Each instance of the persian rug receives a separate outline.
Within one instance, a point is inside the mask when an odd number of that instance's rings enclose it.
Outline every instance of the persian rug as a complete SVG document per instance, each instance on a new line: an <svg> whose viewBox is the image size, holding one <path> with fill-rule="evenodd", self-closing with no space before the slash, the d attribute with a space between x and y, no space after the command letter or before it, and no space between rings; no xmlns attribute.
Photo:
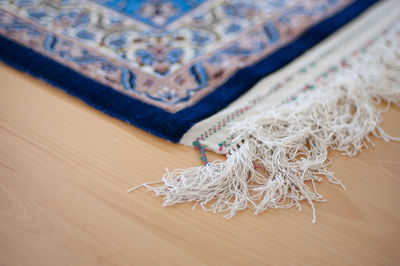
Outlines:
<svg viewBox="0 0 400 266"><path fill-rule="evenodd" d="M170 141L178 142L193 125L225 107L249 89L262 78L283 66L361 13L376 1L372 0L268 0L137 0L133 1L113 0L53 0L0 0L0 58L8 64L37 76L79 98L104 112Z"/></svg>
<svg viewBox="0 0 400 266"><path fill-rule="evenodd" d="M382 111L375 105L382 101L400 106L400 4L397 0L380 1L364 0L247 1L243 0L154 0L142 1L94 0L88 1L0 0L0 58L5 62L49 82L108 114L171 141L195 147L200 150L204 166L168 171L159 182L145 183L129 190L143 186L163 197L165 206L183 202L193 202L205 210L225 213L228 219L240 211L251 207L256 214L271 208L301 208L301 200L311 205L316 220L314 203L325 201L316 189L316 183L325 178L332 183L344 186L327 168L330 163L328 149L337 150L348 156L355 156L365 147L372 145L371 134L386 140L400 140L386 134L380 126ZM226 155L226 160L208 162L205 149Z"/></svg>

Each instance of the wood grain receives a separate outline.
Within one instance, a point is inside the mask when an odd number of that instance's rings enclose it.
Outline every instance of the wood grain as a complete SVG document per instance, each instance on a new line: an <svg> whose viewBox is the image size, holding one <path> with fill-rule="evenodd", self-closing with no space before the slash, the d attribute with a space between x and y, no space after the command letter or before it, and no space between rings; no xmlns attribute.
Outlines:
<svg viewBox="0 0 400 266"><path fill-rule="evenodd" d="M295 210L271 210L257 216L246 210L229 221L219 215L191 209L191 204L186 204L165 208L161 206L161 199L144 190L125 194L126 189L141 182L159 179L166 168L186 167L200 164L196 150L167 142L104 114L57 89L0 63L0 265L303 265L400 265L400 143L376 140L376 146L351 159L331 152L334 162L331 168L346 186L346 190L326 182L319 185L319 190L329 202L317 204L317 224L312 224L311 209L305 203L302 213ZM383 127L392 135L400 136L400 109L392 107L384 117Z"/></svg>

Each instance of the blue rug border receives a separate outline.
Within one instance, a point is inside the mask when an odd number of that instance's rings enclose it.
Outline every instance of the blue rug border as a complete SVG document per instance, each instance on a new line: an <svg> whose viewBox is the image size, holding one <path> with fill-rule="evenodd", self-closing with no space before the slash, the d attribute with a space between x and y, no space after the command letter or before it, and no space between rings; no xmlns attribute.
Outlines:
<svg viewBox="0 0 400 266"><path fill-rule="evenodd" d="M0 60L17 69L39 78L54 86L59 88L78 98L97 109L111 116L136 126L155 135L177 143L185 133L196 123L221 110L257 83L260 79L286 65L294 59L318 43L332 33L359 15L378 0L357 0L345 9L320 23L310 29L295 41L280 49L265 59L249 67L242 69L216 90L208 95L195 105L173 114L125 95L80 74L28 48L14 42L0 35Z"/></svg>

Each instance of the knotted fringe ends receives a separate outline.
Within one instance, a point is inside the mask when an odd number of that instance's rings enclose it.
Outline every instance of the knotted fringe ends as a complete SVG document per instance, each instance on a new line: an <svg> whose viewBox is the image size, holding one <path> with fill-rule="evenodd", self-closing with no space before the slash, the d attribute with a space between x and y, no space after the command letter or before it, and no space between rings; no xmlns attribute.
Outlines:
<svg viewBox="0 0 400 266"><path fill-rule="evenodd" d="M382 138L386 141L399 139L388 136L379 125L382 120L381 114L386 110L379 110L376 105L382 101L400 106L400 42L394 33L361 57L355 58L348 69L343 69L330 80L312 90L297 95L297 100L284 102L271 108L271 105L262 106L259 113L235 125L232 130L233 138L226 161L216 161L204 166L175 170L164 175L160 186L152 186L148 183L142 185L164 198L164 206L185 202L195 202L194 207L199 204L204 210L216 212L227 212L225 218L232 218L238 211L253 207L256 215L270 208L289 208L295 206L301 211L300 201L305 200L312 206L314 223L316 219L314 202L323 202L324 198L316 191L316 181L321 182L323 177L335 184L343 185L327 168L331 161L328 156L328 147L351 157L359 153L363 148L373 144L369 134Z"/></svg>

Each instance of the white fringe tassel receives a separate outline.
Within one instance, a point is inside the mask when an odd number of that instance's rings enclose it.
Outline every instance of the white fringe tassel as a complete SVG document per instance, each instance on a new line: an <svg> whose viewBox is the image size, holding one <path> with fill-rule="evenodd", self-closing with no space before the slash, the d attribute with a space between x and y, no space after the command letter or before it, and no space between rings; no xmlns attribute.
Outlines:
<svg viewBox="0 0 400 266"><path fill-rule="evenodd" d="M299 94L297 100L278 105L274 108L267 106L257 114L234 126L232 133L234 137L226 161L215 161L205 166L174 170L165 174L162 179L163 185L159 186L142 185L163 197L165 206L183 202L195 202L194 207L199 204L204 210L216 212L229 212L224 216L229 219L239 211L251 207L255 209L255 215L270 208L289 208L295 206L301 211L300 201L305 200L312 206L314 223L316 219L314 202L324 202L323 198L316 190L315 183L325 177L330 182L344 186L327 168L331 161L328 157L328 147L351 157L359 153L363 148L373 144L369 134L382 138L386 141L397 139L387 135L379 125L382 120L381 114L384 110L377 109L376 104L383 100L389 104L400 105L400 42L396 32L377 45L368 53L351 63L350 69L341 71L328 83L311 91Z"/></svg>

